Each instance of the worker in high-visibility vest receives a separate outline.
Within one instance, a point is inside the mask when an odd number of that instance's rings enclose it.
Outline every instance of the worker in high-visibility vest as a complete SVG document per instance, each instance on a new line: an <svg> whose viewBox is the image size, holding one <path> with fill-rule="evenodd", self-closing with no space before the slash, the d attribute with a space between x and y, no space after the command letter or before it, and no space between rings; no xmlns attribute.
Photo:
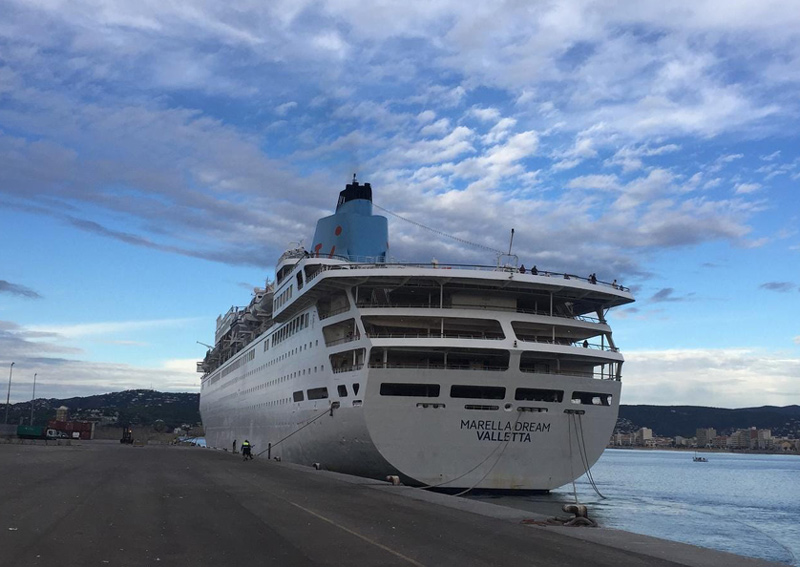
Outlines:
<svg viewBox="0 0 800 567"><path fill-rule="evenodd" d="M248 440L246 440L241 444L241 448L243 456L243 460L253 459L251 451L252 446Z"/></svg>

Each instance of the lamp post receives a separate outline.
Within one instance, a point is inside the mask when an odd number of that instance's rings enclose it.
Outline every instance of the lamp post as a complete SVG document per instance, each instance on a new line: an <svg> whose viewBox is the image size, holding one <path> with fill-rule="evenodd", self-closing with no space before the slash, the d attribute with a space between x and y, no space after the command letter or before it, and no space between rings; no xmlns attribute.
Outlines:
<svg viewBox="0 0 800 567"><path fill-rule="evenodd" d="M6 406L5 417L5 424L8 424L8 420L10 403L10 393L11 385L13 370L14 362L12 362L10 366L10 372L9 374L8 389Z"/></svg>
<svg viewBox="0 0 800 567"><path fill-rule="evenodd" d="M33 383L33 390L31 404L31 410L30 423L29 425L33 426L34 412L35 395L36 381L37 373L34 374Z"/></svg>

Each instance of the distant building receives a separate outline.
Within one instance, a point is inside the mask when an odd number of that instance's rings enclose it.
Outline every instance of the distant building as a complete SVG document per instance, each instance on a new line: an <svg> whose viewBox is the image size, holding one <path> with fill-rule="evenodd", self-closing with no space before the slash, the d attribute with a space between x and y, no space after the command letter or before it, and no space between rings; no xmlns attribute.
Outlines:
<svg viewBox="0 0 800 567"><path fill-rule="evenodd" d="M728 436L727 447L734 450L749 449L751 446L751 432L748 428L747 430L738 430Z"/></svg>
<svg viewBox="0 0 800 567"><path fill-rule="evenodd" d="M635 434L629 433L617 433L612 435L610 444L614 446L633 446L635 438Z"/></svg>
<svg viewBox="0 0 800 567"><path fill-rule="evenodd" d="M653 434L652 429L644 427L636 431L635 438L635 444L638 446L653 446Z"/></svg>
<svg viewBox="0 0 800 567"><path fill-rule="evenodd" d="M704 428L700 429L697 429L696 432L697 447L706 447L712 445L713 440L717 437L717 431L713 428Z"/></svg>
<svg viewBox="0 0 800 567"><path fill-rule="evenodd" d="M757 446L756 448L763 450L772 448L773 444L773 440L771 430L766 429L762 429L757 431L757 436L756 440Z"/></svg>
<svg viewBox="0 0 800 567"><path fill-rule="evenodd" d="M69 407L61 405L56 411L56 421L63 422L69 421L68 420Z"/></svg>
<svg viewBox="0 0 800 567"><path fill-rule="evenodd" d="M712 441L711 445L713 448L722 449L727 448L728 436L722 435L717 435ZM696 446L700 446L699 444Z"/></svg>
<svg viewBox="0 0 800 567"><path fill-rule="evenodd" d="M685 447L690 445L690 443L691 439L680 436L676 436L674 439L674 445L677 447Z"/></svg>

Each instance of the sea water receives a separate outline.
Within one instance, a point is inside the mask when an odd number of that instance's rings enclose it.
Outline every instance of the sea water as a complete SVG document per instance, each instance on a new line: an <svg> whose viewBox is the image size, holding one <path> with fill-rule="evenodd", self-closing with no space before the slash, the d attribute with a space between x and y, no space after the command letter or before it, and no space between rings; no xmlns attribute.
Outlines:
<svg viewBox="0 0 800 567"><path fill-rule="evenodd" d="M602 526L725 551L736 554L796 565L800 559L800 456L720 453L701 453L709 462L694 462L692 451L627 450L606 450L591 472L602 499L594 491L586 475L576 481L577 500L589 506L590 516ZM573 488L571 484L545 495L504 496L490 499L494 503L533 511L554 510L563 503L574 502ZM475 496L482 500L488 496Z"/></svg>

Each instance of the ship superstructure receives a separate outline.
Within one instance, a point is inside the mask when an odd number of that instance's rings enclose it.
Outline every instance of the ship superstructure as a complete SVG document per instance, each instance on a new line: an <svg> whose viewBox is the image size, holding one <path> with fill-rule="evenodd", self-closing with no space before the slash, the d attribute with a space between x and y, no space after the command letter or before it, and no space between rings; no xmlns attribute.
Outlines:
<svg viewBox="0 0 800 567"><path fill-rule="evenodd" d="M387 219L372 214L371 186L353 181L340 195L336 213L319 221L311 250L296 249L285 252L276 266L276 282L256 292L248 308L234 308L217 321L216 344L197 368L203 372L200 407L209 447L227 448L248 438L256 452L289 461L375 478L397 475L410 484L456 488L550 490L581 476L601 456L617 420L623 358L615 344L606 317L608 309L634 301L628 289L618 285L551 272L522 273L516 267L394 263L388 259Z"/></svg>

